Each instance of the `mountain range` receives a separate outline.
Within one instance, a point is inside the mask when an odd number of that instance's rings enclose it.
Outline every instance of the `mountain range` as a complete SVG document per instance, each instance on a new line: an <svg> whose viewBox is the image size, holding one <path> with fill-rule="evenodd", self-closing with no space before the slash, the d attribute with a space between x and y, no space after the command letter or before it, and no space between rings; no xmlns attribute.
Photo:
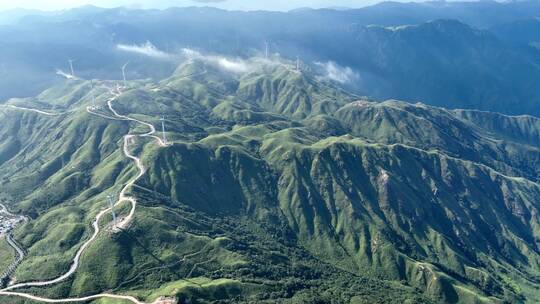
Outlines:
<svg viewBox="0 0 540 304"><path fill-rule="evenodd" d="M235 63L202 56L183 62L170 76L159 81L135 80L122 84L109 80L68 79L34 97L10 99L0 110L0 190L13 212L28 215L30 220L14 231L14 237L28 253L13 275L17 283L53 279L68 271L74 256L93 232L90 222L108 206L107 194L116 197L137 174L137 166L125 155L137 155L145 169L125 194L137 199L137 205L119 204L114 208L121 224L134 209L133 221L116 232L109 212L96 224L103 229L82 253L78 271L58 284L44 287L21 287L17 291L52 298L83 297L105 292L132 296L149 304L161 297L171 297L185 303L535 303L540 285L539 213L540 179L540 119L532 116L513 116L476 110L457 110L395 100L377 101L356 94L304 66L298 71L292 61L254 58ZM149 127L142 122L160 131L144 137ZM10 297L10 303L26 303L18 297ZM94 303L122 303L102 298ZM167 142L163 145L150 135ZM144 134L128 138L126 134Z"/></svg>
<svg viewBox="0 0 540 304"><path fill-rule="evenodd" d="M83 78L122 79L121 68L128 61L127 77L133 79L151 78L157 81L168 77L182 60L183 49L194 49L204 53L225 54L243 59L265 53L265 40L271 53L293 61L298 55L306 66L328 69L327 73L357 94L376 99L397 99L414 103L419 101L432 105L456 109L461 108L494 111L512 115L539 115L539 98L536 88L540 83L538 40L535 36L540 5L537 1L495 2L469 2L384 3L360 9L305 9L288 12L253 12L227 11L211 8L173 8L165 10L146 10L122 8L106 9L89 6L64 11L50 12L17 10L0 13L0 59L0 100L33 96L53 85L61 83L63 77L56 74L57 69L70 74L69 60L74 60L75 74Z"/></svg>

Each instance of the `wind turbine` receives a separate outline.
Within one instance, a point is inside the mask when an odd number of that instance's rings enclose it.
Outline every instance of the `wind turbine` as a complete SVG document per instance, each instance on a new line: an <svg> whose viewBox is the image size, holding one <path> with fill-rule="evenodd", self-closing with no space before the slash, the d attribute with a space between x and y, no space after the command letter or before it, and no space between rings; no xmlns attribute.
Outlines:
<svg viewBox="0 0 540 304"><path fill-rule="evenodd" d="M163 141L165 145L167 144L167 140L165 130L164 118L163 116L160 118L162 126L162 131Z"/></svg>
<svg viewBox="0 0 540 304"><path fill-rule="evenodd" d="M72 77L76 77L75 76L73 65L74 60L70 59L68 59L69 65L70 65L71 75Z"/></svg>
<svg viewBox="0 0 540 304"><path fill-rule="evenodd" d="M107 197L109 201L110 207L112 212L113 220L113 227L115 228L117 227L117 223L116 216L114 209L114 205L113 198L114 196L109 194Z"/></svg>
<svg viewBox="0 0 540 304"><path fill-rule="evenodd" d="M123 77L124 87L127 87L127 83L125 71L126 68L130 62L129 61L123 65L122 68L122 73Z"/></svg>
<svg viewBox="0 0 540 304"><path fill-rule="evenodd" d="M301 57L297 56L296 63L296 70L299 71L300 71L300 58Z"/></svg>
<svg viewBox="0 0 540 304"><path fill-rule="evenodd" d="M90 82L91 86L91 87L92 105L93 103L92 108L95 109L97 108L95 98L94 89L94 85L93 80L92 78Z"/></svg>
<svg viewBox="0 0 540 304"><path fill-rule="evenodd" d="M268 59L269 57L269 45L268 41L265 41L265 58Z"/></svg>

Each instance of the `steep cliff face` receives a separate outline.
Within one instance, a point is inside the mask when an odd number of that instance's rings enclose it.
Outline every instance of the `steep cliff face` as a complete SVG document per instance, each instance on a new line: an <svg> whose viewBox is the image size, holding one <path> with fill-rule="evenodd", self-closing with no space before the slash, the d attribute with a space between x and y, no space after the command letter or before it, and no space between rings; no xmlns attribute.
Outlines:
<svg viewBox="0 0 540 304"><path fill-rule="evenodd" d="M507 287L493 270L503 266L518 269L529 268L532 274L538 270L539 255L537 246L538 208L536 197L540 192L539 185L523 178L510 177L481 164L449 156L440 151L427 151L400 144L369 143L349 136L328 138L306 144L287 140L287 129L264 136L260 143L260 150L250 156L250 152L230 142L217 148L210 146L175 146L151 160L156 162L156 172L152 172L147 186L206 212L245 213L256 218L268 220L283 215L301 244L317 257L344 269L389 280L404 280L425 290L433 296L449 300L462 298L464 285L468 291L503 296ZM164 172L175 172L174 177L162 178ZM169 187L156 181L169 181L175 184ZM169 165L166 170L160 167L165 164Z"/></svg>

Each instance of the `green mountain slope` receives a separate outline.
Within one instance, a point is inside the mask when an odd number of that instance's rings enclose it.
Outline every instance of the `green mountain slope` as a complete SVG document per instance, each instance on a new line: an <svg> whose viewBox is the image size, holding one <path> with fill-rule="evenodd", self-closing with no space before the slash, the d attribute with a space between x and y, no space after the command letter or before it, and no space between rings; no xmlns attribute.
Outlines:
<svg viewBox="0 0 540 304"><path fill-rule="evenodd" d="M134 221L122 232L112 233L110 214L99 223L103 230L83 254L76 274L59 284L44 288L27 288L20 291L56 298L91 295L105 291L135 296L150 303L161 296L175 297L181 301L239 303L535 303L540 285L540 202L540 119L527 116L512 117L488 112L452 110L395 101L376 102L361 99L307 71L297 72L285 63L250 61L247 73L232 73L208 61L195 60L181 65L171 77L158 83L132 81L111 104L118 113L152 124L161 132L160 116L164 118L165 136L171 144L163 148L150 138L134 138L129 151L141 157L147 171L127 192L138 200ZM138 171L124 155L122 137L128 133L146 133L148 128L135 122L108 119L114 115L106 105L116 84L98 81L92 92L87 81L72 81L30 100L9 100L10 104L62 113L53 117L9 106L0 111L0 185L2 194L11 198L11 208L29 215L33 218L15 231L15 237L29 252L14 274L18 282L55 278L66 271L81 244L90 237L93 217L107 205L106 194L116 194ZM121 218L130 211L126 203L115 210ZM100 108L87 112L94 95Z"/></svg>

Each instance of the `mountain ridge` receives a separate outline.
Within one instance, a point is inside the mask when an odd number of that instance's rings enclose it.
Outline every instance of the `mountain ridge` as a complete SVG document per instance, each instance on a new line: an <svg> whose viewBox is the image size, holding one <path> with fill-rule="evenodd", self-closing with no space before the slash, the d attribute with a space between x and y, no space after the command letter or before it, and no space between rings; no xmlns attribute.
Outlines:
<svg viewBox="0 0 540 304"><path fill-rule="evenodd" d="M0 71L0 99L32 96L51 86L63 82L55 71L69 69L67 59L74 58L76 74L84 78L122 78L120 67L127 62L132 62L127 71L128 79L152 78L156 81L167 78L182 60L183 49L188 48L209 54L227 54L233 57L247 58L263 54L264 41L268 41L270 55L279 53L286 58L300 57L308 65L326 69L334 76L345 73L344 81L359 94L378 100L395 99L413 102L419 101L449 108L466 108L495 111L513 115L520 114L538 115L538 97L534 88L539 86L539 54L535 46L534 31L535 23L520 25L540 12L537 2L515 3L449 3L407 4L389 3L363 9L342 11L328 10L313 10L305 12L244 12L197 8L158 10L105 9L86 13L68 12L23 20L16 26L1 26L2 41ZM389 32L369 25L402 30ZM190 28L190 33L180 32L182 28ZM245 32L248 27L253 33Z"/></svg>
<svg viewBox="0 0 540 304"><path fill-rule="evenodd" d="M396 101L367 100L347 92L336 83L321 80L308 69L292 70L287 62L248 61L249 71L234 74L212 60L196 59L181 66L168 78L156 83L150 80L128 81L126 88L109 81L95 81L93 91L87 80L72 80L37 97L40 103L12 99L0 113L0 184L4 196L12 197L11 209L29 214L33 219L15 231L14 236L29 252L14 275L21 282L55 277L67 268L74 253L90 234L87 223L107 204L106 194L116 193L137 171L122 155L122 137L129 133L145 134L145 126L115 119L107 104L115 90L120 90L113 105L116 112L161 128L162 117L169 146L161 147L148 140L133 141L129 152L140 156L147 171L126 194L139 200L133 222L122 233L101 233L81 257L81 266L72 277L55 287L26 289L21 291L53 297L84 296L111 290L152 303L159 295L194 301L310 303L314 301L416 303L505 303L533 303L538 291L540 266L540 220L538 213L540 147L538 118L509 116L479 111L453 110ZM64 114L49 116L24 108L45 105ZM112 222L109 214L99 223L106 231ZM130 209L119 205L117 215L124 218ZM28 125L39 131L30 136ZM92 93L99 108L93 108ZM174 292L164 286L177 286Z"/></svg>

